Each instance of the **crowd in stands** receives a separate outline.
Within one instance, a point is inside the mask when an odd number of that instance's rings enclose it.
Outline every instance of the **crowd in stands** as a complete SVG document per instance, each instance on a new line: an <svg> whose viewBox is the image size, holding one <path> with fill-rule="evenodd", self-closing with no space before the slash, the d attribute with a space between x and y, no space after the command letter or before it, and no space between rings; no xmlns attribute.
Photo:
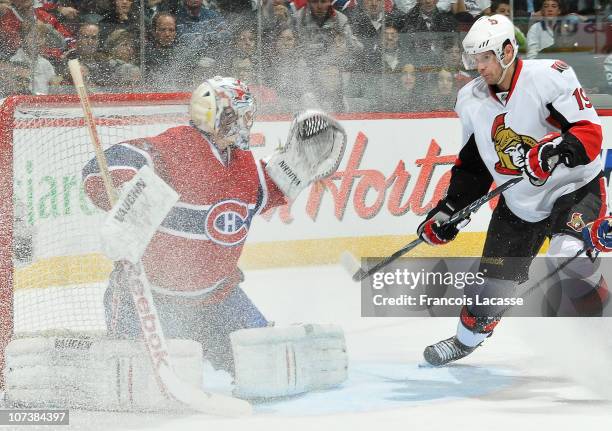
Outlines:
<svg viewBox="0 0 612 431"><path fill-rule="evenodd" d="M190 91L206 78L216 75L236 76L248 83L263 110L269 112L290 112L312 103L332 112L355 111L420 111L452 108L457 90L474 76L463 69L460 42L462 35L479 16L499 13L514 17L516 33L524 58L535 58L566 45L571 47L576 28L590 16L608 17L610 5L602 0L515 0L513 11L508 0L112 0L0 0L0 72L3 76L0 98L15 94L52 94L72 91L67 60L79 58L91 92Z"/></svg>

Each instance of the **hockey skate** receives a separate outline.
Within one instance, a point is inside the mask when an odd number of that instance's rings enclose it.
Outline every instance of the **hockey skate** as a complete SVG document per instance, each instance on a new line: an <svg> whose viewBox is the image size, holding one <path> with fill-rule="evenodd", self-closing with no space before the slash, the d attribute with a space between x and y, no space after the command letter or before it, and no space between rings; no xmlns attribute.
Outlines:
<svg viewBox="0 0 612 431"><path fill-rule="evenodd" d="M425 348L423 355L426 362L435 367L443 366L462 358L468 355L476 349L480 345L473 347L469 347L461 343L455 335L449 338L438 342Z"/></svg>

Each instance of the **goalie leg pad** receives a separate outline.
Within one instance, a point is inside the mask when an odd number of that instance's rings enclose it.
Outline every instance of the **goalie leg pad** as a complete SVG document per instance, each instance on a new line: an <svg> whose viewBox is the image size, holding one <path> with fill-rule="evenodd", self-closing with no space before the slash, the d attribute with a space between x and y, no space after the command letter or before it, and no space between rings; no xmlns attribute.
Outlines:
<svg viewBox="0 0 612 431"><path fill-rule="evenodd" d="M185 406L176 401L168 399L161 391L155 377L143 343L135 340L113 340L86 338L39 337L12 340L6 349L5 388L7 400L10 404L31 407L47 407L80 408L92 410L135 411L185 411ZM178 377L198 387L202 381L203 369L201 347L196 341L174 339L167 342Z"/></svg>
<svg viewBox="0 0 612 431"><path fill-rule="evenodd" d="M282 328L272 327L239 330L231 334L231 338L235 364L235 395L242 398L270 398L294 395L314 390L328 389L339 385L347 379L348 359L343 331L339 326L331 325L306 324Z"/></svg>

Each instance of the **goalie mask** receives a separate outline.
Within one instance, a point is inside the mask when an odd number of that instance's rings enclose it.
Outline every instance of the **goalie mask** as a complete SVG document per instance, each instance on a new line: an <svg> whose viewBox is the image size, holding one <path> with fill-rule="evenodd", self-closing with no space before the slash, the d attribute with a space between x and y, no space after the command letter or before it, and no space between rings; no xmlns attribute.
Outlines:
<svg viewBox="0 0 612 431"><path fill-rule="evenodd" d="M256 108L254 99L247 86L239 80L233 78L217 76L204 82L193 92L190 102L189 113L193 125L214 139L231 139L231 146L245 150L249 148L249 136Z"/></svg>
<svg viewBox="0 0 612 431"><path fill-rule="evenodd" d="M462 42L463 48L463 62L466 69L471 70L476 69L478 64L478 58L484 56L490 51L494 52L495 57L503 69L503 76L508 67L512 64L517 54L517 44L515 36L515 30L512 21L504 15L497 14L490 16L484 16L478 19L472 26ZM506 64L502 61L504 58L504 47L508 41L514 49L514 54L512 59Z"/></svg>

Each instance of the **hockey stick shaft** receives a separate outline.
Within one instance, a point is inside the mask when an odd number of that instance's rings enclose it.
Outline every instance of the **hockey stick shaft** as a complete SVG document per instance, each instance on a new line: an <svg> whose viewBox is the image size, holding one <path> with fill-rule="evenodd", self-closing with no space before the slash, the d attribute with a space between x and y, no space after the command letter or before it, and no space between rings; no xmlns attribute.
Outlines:
<svg viewBox="0 0 612 431"><path fill-rule="evenodd" d="M160 323L160 319L152 295L151 287L141 263L125 262L115 263L121 266L121 270L130 271L134 276L129 284L129 290L133 300L135 310L138 316L147 352L152 365L155 378L161 391L167 398L177 400L193 409L204 413L230 416L247 415L252 413L252 407L248 402L231 397L209 393L181 381L176 375L168 351L167 341ZM69 68L81 103L90 137L95 150L96 158L110 204L115 205L118 199L116 191L113 185L105 155L100 141L91 107L78 60L69 60ZM117 326L118 295L115 289L113 296L114 309L111 326Z"/></svg>
<svg viewBox="0 0 612 431"><path fill-rule="evenodd" d="M74 85L78 94L83 111L86 124L95 152L96 159L105 188L109 202L111 207L117 202L117 194L112 182L107 162L97 130L89 99L84 82L80 67L80 63L76 58L68 62L69 69L72 76Z"/></svg>
<svg viewBox="0 0 612 431"><path fill-rule="evenodd" d="M560 272L566 267L588 250L586 246L578 251L574 256L570 257L562 263L556 268L534 284L528 288L519 295L520 298L525 298L532 294L536 289L540 287L546 282ZM515 306L513 305L509 305L502 309L495 317L501 318L507 312Z"/></svg>
<svg viewBox="0 0 612 431"><path fill-rule="evenodd" d="M455 224L467 218L476 211L483 205L523 180L523 177L517 177L506 182L470 204L451 216L449 220L444 224ZM352 277L354 281L360 281L370 276L399 258L409 251L413 249L424 242L421 238L417 238L381 261L372 267L366 270L360 268L354 273Z"/></svg>

